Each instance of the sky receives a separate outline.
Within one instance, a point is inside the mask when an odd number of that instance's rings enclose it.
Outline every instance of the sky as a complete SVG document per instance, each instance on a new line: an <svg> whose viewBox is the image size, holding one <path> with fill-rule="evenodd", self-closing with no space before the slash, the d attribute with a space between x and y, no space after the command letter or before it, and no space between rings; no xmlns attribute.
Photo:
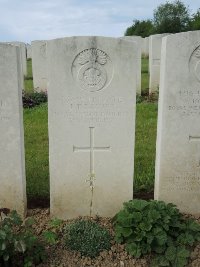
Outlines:
<svg viewBox="0 0 200 267"><path fill-rule="evenodd" d="M29 43L34 40L46 40L70 36L80 36L87 35L119 37L123 36L127 27L131 26L134 19L153 19L153 12L157 7L157 6L166 2L162 0L0 0L0 41L21 41ZM190 8L192 14L200 7L200 0L183 0L184 4Z"/></svg>

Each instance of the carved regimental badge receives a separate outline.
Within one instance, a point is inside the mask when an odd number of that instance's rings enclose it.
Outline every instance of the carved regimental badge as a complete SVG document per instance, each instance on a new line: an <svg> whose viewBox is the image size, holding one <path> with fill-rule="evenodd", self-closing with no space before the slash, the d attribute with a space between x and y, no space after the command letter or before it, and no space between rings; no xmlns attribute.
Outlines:
<svg viewBox="0 0 200 267"><path fill-rule="evenodd" d="M72 74L76 82L78 83L79 87L90 92L95 92L100 90L106 87L110 82L112 78L113 74L113 70L112 63L109 57L106 53L99 49L93 48L89 49L87 49L79 53L75 58L72 64Z"/></svg>
<svg viewBox="0 0 200 267"><path fill-rule="evenodd" d="M190 58L189 64L190 68L190 70L198 81L200 82L200 46L198 46L193 52Z"/></svg>

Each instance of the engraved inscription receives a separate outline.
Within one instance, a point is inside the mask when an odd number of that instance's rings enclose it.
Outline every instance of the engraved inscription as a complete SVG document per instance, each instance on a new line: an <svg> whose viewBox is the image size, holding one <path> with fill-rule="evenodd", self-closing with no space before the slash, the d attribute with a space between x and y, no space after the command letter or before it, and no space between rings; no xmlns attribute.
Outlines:
<svg viewBox="0 0 200 267"><path fill-rule="evenodd" d="M124 99L124 97L117 97L113 96L109 97L100 97L93 96L95 97L72 97L62 98L60 106L65 106L65 111L60 114L60 116L65 118L68 121L77 123L84 122L93 124L94 123L109 123L117 120L122 118L126 118L130 116L130 114L127 110L128 99ZM57 114L56 110L52 113Z"/></svg>
<svg viewBox="0 0 200 267"><path fill-rule="evenodd" d="M11 105L10 101L6 100L8 101L4 101L0 99L0 121L8 121L10 119L11 113Z"/></svg>
<svg viewBox="0 0 200 267"><path fill-rule="evenodd" d="M189 89L184 90L183 88L176 93L176 98L173 99L179 99L179 104L177 104L177 102L168 106L168 110L171 112L175 112L180 114L183 117L197 116L200 115L200 90L196 89L191 90Z"/></svg>
<svg viewBox="0 0 200 267"><path fill-rule="evenodd" d="M174 191L190 193L188 192L197 192L197 194L200 190L200 175L197 173L193 173L188 172L172 177L167 177L164 179L168 182L167 183L162 185L161 188L161 190L168 192Z"/></svg>
<svg viewBox="0 0 200 267"><path fill-rule="evenodd" d="M95 92L100 90L107 86L110 82L112 78L113 74L112 62L111 61L108 55L103 51L99 49L93 48L89 49L87 49L79 53L75 58L73 63L72 64L72 74L76 82L78 83L79 87L89 92Z"/></svg>
<svg viewBox="0 0 200 267"><path fill-rule="evenodd" d="M198 81L200 82L200 46L198 46L193 52L191 56L189 61L189 65L190 71L197 80Z"/></svg>

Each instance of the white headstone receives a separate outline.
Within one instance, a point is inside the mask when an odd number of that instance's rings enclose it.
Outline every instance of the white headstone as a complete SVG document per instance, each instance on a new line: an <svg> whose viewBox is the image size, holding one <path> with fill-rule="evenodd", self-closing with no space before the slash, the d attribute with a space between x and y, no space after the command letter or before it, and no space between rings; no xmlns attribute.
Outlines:
<svg viewBox="0 0 200 267"><path fill-rule="evenodd" d="M149 37L145 37L144 40L144 53L143 51L144 57L148 57L149 55Z"/></svg>
<svg viewBox="0 0 200 267"><path fill-rule="evenodd" d="M0 208L6 208L17 211L20 215L24 216L26 212L26 193L25 176L24 145L23 122L22 97L21 82L21 76L22 76L20 64L20 51L18 47L8 44L0 44L0 78L1 82L0 89L0 149L1 156L0 165L0 180L1 184L0 189Z"/></svg>
<svg viewBox="0 0 200 267"><path fill-rule="evenodd" d="M141 51L143 57L145 50L145 39L141 37L142 41L141 42Z"/></svg>
<svg viewBox="0 0 200 267"><path fill-rule="evenodd" d="M134 136L135 126L136 65L136 48L132 43L118 38L94 37L74 37L47 41L48 91L50 166L50 180L51 214L60 218L72 218L87 215L113 216L122 206L123 202L132 199L133 189Z"/></svg>
<svg viewBox="0 0 200 267"><path fill-rule="evenodd" d="M149 85L149 93L151 93L155 92L159 90L160 76L160 68L161 50L162 38L168 35L167 33L165 34L161 34L151 35L149 38L149 70L150 74Z"/></svg>
<svg viewBox="0 0 200 267"><path fill-rule="evenodd" d="M171 35L164 38L163 42L161 62L161 78L159 96L158 126L157 139L156 171L155 198L176 204L182 212L193 213L200 213L200 122L200 31L196 31Z"/></svg>
<svg viewBox="0 0 200 267"><path fill-rule="evenodd" d="M125 37L121 37L125 40L131 41L136 43L137 47L137 56L136 54L137 60L137 74L136 72L137 78L137 89L136 91L138 95L141 95L141 64L142 50L143 42L142 37L138 36L123 36Z"/></svg>
<svg viewBox="0 0 200 267"><path fill-rule="evenodd" d="M20 47L21 59L22 65L23 75L26 76L27 74L27 68L26 53L26 44L22 42L15 41L13 42L8 42L15 45L18 45Z"/></svg>
<svg viewBox="0 0 200 267"><path fill-rule="evenodd" d="M30 44L26 44L27 58L27 59L31 59L32 58L31 45Z"/></svg>
<svg viewBox="0 0 200 267"><path fill-rule="evenodd" d="M31 43L32 51L32 64L33 80L34 90L38 91L36 92L46 91L47 89L47 73L46 54L46 41L34 41Z"/></svg>

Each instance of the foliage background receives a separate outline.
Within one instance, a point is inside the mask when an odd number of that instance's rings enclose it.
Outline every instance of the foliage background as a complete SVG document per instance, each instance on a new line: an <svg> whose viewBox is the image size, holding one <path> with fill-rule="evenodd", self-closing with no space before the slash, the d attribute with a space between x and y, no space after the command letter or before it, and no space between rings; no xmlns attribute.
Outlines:
<svg viewBox="0 0 200 267"><path fill-rule="evenodd" d="M143 37L147 37L153 34L168 33L174 33L183 32L187 31L200 30L200 8L192 15L188 5L187 7L182 1L176 0L172 2L167 1L163 4L159 5L154 11L152 19L142 20L133 20L133 24L125 30L125 36L129 36L136 35Z"/></svg>

